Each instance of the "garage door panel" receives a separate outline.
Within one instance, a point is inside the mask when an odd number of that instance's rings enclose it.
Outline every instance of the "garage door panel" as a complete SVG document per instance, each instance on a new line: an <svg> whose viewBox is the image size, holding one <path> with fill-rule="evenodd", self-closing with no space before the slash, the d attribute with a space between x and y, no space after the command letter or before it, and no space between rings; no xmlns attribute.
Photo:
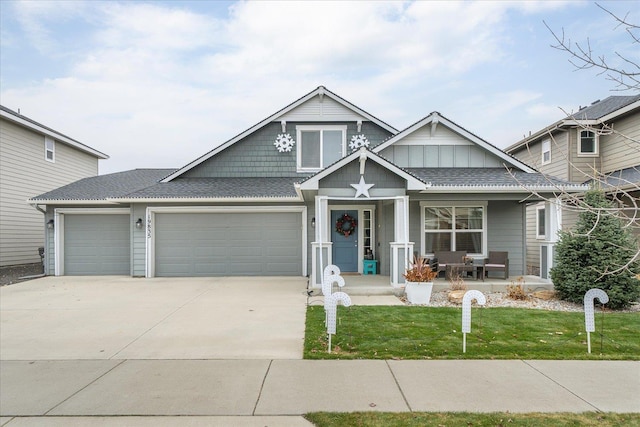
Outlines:
<svg viewBox="0 0 640 427"><path fill-rule="evenodd" d="M301 250L302 238L300 213L239 213L229 214L221 213L155 214L155 230L156 276L209 276L232 275L302 275L302 259Z"/></svg>
<svg viewBox="0 0 640 427"><path fill-rule="evenodd" d="M66 214L64 218L64 271L66 275L130 275L130 234L129 215L119 214Z"/></svg>

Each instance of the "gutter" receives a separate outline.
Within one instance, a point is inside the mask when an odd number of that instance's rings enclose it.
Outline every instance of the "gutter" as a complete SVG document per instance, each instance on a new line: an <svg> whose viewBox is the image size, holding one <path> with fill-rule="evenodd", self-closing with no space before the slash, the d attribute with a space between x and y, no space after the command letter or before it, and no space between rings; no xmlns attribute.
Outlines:
<svg viewBox="0 0 640 427"><path fill-rule="evenodd" d="M31 207L32 207L37 210L46 215L46 210L44 210L36 203L29 203Z"/></svg>

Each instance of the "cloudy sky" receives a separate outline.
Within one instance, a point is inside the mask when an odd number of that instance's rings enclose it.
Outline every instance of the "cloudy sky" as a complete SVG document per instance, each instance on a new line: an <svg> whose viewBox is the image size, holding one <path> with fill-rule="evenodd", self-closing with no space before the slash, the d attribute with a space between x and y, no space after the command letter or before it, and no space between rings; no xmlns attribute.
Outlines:
<svg viewBox="0 0 640 427"><path fill-rule="evenodd" d="M595 71L575 71L566 54L550 48L554 38L544 24L582 44L588 37L595 52L610 54L616 50L637 60L640 51L608 15L591 2L570 1L510 2L346 2L98 1L0 1L1 31L0 68L0 103L111 156L100 164L100 174L136 168L181 167L321 85L400 130L435 110L502 149L545 126L584 105L613 94L615 86ZM639 23L640 1L599 2L611 11Z"/></svg>

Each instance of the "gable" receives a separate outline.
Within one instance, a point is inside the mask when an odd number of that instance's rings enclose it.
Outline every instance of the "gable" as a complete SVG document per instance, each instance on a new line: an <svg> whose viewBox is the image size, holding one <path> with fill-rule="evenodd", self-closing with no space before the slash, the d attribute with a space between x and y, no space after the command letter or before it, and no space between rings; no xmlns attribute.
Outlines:
<svg viewBox="0 0 640 427"><path fill-rule="evenodd" d="M373 148L374 152L379 153L401 167L424 168L452 167L456 168L479 167L491 168L505 166L515 167L526 172L535 172L532 168L441 115L437 112L434 112L390 138L382 144Z"/></svg>
<svg viewBox="0 0 640 427"><path fill-rule="evenodd" d="M279 120L283 120L287 122L299 122L338 121L350 121L354 122L361 121L361 122L368 121L365 117L348 108L343 104L338 102L333 98L317 95L310 99L283 115L279 117Z"/></svg>
<svg viewBox="0 0 640 427"><path fill-rule="evenodd" d="M503 163L499 157L482 148L443 125L438 125L433 132L430 125L425 125L381 151L381 155L401 167L421 168L426 167L430 168L447 167L499 167Z"/></svg>
<svg viewBox="0 0 640 427"><path fill-rule="evenodd" d="M373 195L379 189L388 189L392 188L405 190L407 185L406 180L376 162L370 161L365 162L365 171L364 176L366 183L375 185L370 190ZM357 158L327 176L321 179L319 185L319 190L328 189L345 188L352 192L355 190L350 186L360 181L360 164Z"/></svg>
<svg viewBox="0 0 640 427"><path fill-rule="evenodd" d="M209 152L186 165L161 181L168 182L181 176L221 153L267 126L279 125L281 130L273 135L272 144L279 133L295 135L295 127L291 127L292 123L302 124L307 123L344 124L353 125L354 130L346 137L350 139L355 133L360 134L367 125L373 125L376 134L381 141L396 133L396 129L345 100L322 86L321 86L231 139L223 143ZM252 164L245 164L242 168L252 167ZM195 173L201 176L202 171ZM374 138L375 144L379 142ZM343 156L347 155L346 151Z"/></svg>

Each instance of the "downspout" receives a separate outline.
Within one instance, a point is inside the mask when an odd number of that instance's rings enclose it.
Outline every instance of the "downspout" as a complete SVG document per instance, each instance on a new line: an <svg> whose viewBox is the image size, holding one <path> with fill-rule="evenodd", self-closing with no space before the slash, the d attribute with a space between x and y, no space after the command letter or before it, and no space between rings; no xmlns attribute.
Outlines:
<svg viewBox="0 0 640 427"><path fill-rule="evenodd" d="M30 206L39 211L45 215L46 215L46 210L44 210L36 203L30 203Z"/></svg>

